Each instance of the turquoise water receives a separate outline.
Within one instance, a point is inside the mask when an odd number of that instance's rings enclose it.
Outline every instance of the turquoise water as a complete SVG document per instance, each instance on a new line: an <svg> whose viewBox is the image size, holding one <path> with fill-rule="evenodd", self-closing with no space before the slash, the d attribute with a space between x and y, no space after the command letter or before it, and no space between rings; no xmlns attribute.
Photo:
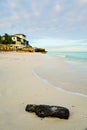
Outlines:
<svg viewBox="0 0 87 130"><path fill-rule="evenodd" d="M48 54L59 56L65 57L71 59L76 59L83 60L87 60L87 52L63 52L53 51L49 51Z"/></svg>

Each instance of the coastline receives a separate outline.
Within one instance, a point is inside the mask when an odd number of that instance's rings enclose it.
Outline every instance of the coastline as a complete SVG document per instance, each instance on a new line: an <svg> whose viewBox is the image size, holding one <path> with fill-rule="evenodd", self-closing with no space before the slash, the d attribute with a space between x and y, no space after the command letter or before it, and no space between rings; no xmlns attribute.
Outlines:
<svg viewBox="0 0 87 130"><path fill-rule="evenodd" d="M32 71L35 76L39 79L46 83L47 84L51 86L49 87L54 87L56 90L67 93L74 95L85 97L87 97L87 95L82 93L77 92L70 89L69 90L61 87L59 86L57 86L51 83L47 80L43 78L40 77L42 76L38 76L38 73L37 75L35 71Z"/></svg>
<svg viewBox="0 0 87 130"><path fill-rule="evenodd" d="M64 60L56 61L56 58L54 61L50 58L45 58L44 55L36 53L15 53L11 52L9 53L5 53L0 55L0 99L2 106L1 104L0 117L0 129L3 130L10 130L8 129L16 130L14 129L19 130L19 129L24 130L30 130L28 129L37 130L49 130L47 129L54 130L52 129L59 130L57 129L64 130L83 130L87 129L87 98L77 95L72 94L68 92L57 90L52 85L48 84L35 76L32 71L33 71L33 67L34 68L47 65L54 63L55 64L64 64ZM51 118L45 118L43 119L39 118L34 114L25 112L25 106L30 103L33 104L40 104L57 105L67 107L70 111L70 118L67 120L63 120L56 118L55 119Z"/></svg>
<svg viewBox="0 0 87 130"><path fill-rule="evenodd" d="M69 59L62 57L58 57L58 55L55 59L55 57L51 57L51 60L53 60L53 63L41 66L39 66L33 69L34 73L42 80L62 91L66 91L76 94L80 95L85 96L87 97L87 79L86 81L87 77L87 62L82 60L79 60ZM54 62L56 58L56 65Z"/></svg>

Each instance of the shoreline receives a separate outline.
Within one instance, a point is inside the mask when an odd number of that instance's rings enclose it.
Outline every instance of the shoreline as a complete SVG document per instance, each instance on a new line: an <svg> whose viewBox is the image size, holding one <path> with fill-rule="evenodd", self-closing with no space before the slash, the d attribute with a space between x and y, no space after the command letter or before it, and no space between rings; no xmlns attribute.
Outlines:
<svg viewBox="0 0 87 130"><path fill-rule="evenodd" d="M43 81L45 83L51 86L52 87L53 87L57 90L62 92L69 93L73 95L82 96L83 97L87 97L87 95L85 94L84 94L70 90L67 90L61 87L57 86L56 86L52 84L47 80L42 78L37 74L36 73L34 70L32 71L35 76L39 79Z"/></svg>
<svg viewBox="0 0 87 130"><path fill-rule="evenodd" d="M15 53L11 52L13 53L9 53L1 54L0 57L0 100L1 104L0 115L0 129L3 130L11 130L9 129L16 130L14 129L19 130L19 129L24 130L54 130L52 129L59 130L76 130L85 130L87 127L87 98L69 93L63 92L58 90L54 87L44 82L40 79L35 76L32 71L36 67L54 63L56 64L57 61L50 58L45 58L42 54L20 53ZM61 119L57 118L45 118L43 119L38 117L34 114L25 112L25 108L27 104L40 104L53 105L62 106L68 108L70 111L70 116L68 120ZM63 60L62 60L57 63L59 64L63 64Z"/></svg>
<svg viewBox="0 0 87 130"><path fill-rule="evenodd" d="M70 60L66 58L62 58L58 57L57 58L53 57L51 57L51 60L55 60L57 61L56 65L54 62L54 64L50 64L50 63L46 65L42 66L38 66L35 68L33 68L33 70L38 77L45 82L46 82L54 87L55 87L60 90L63 91L67 91L71 93L75 93L75 94L87 97L87 88L86 90L87 83L86 79L87 75L87 62L82 61ZM48 60L50 58L49 56ZM68 76L67 77L67 78L64 77ZM68 65L68 69L67 67Z"/></svg>

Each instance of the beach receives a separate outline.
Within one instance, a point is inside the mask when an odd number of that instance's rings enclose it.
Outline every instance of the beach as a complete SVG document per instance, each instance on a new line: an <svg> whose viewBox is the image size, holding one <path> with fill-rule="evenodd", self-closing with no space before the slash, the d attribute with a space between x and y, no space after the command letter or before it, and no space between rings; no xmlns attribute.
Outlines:
<svg viewBox="0 0 87 130"><path fill-rule="evenodd" d="M62 71L64 72L66 68L64 69L64 65L68 68L64 58L59 58L59 60L47 57L43 54L39 53L27 53L7 52L3 52L1 53L0 54L0 101L1 105L0 112L0 130L59 130L87 130L87 96L84 96L79 94L75 94L72 90L68 91L70 89L69 86L64 90L58 89L52 85L52 82L56 82L52 77L50 78L48 73L46 74L49 80L53 79L49 84L43 77L40 78L40 74L42 76L44 71L46 72L46 68L49 73L48 69L55 65L59 66L59 71L61 69L60 66L63 68ZM68 108L70 112L70 116L68 120L56 118L50 118L52 117L46 118L41 118L37 117L34 113L29 113L25 111L25 108L27 104L42 104L53 105L62 106ZM69 80L65 78L67 77L65 72L65 75L62 76L67 80ZM54 77L54 72L49 74ZM56 72L56 67L55 70Z"/></svg>

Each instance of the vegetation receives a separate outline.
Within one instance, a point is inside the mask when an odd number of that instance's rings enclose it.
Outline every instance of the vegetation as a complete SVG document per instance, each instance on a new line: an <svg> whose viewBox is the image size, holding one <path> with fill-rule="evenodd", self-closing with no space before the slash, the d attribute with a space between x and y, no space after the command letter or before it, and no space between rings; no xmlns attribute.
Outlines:
<svg viewBox="0 0 87 130"><path fill-rule="evenodd" d="M0 34L0 45L2 42L2 36Z"/></svg>
<svg viewBox="0 0 87 130"><path fill-rule="evenodd" d="M13 44L12 37L12 36L6 33L5 35L1 36L0 37L0 44Z"/></svg>
<svg viewBox="0 0 87 130"><path fill-rule="evenodd" d="M35 48L30 45L23 46L19 47L16 47L13 40L12 39L12 35L10 35L6 33L6 34L2 36L0 34L0 51L12 51L25 52L37 52L46 53L47 51L43 48L36 48L38 47Z"/></svg>

